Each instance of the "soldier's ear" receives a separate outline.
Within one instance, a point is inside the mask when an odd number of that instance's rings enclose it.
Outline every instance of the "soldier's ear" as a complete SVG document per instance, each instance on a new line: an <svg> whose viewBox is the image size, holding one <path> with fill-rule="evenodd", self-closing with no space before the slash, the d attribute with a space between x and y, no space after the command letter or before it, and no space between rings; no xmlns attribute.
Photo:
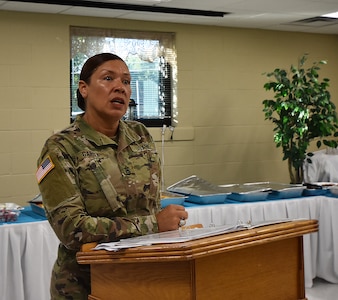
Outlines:
<svg viewBox="0 0 338 300"><path fill-rule="evenodd" d="M86 82L82 80L80 80L78 84L78 88L80 93L85 100L88 94L88 86Z"/></svg>

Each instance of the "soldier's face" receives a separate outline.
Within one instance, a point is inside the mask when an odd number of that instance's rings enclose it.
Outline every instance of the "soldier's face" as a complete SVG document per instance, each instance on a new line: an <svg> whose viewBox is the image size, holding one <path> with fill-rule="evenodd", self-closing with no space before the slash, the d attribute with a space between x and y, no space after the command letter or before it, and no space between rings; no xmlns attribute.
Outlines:
<svg viewBox="0 0 338 300"><path fill-rule="evenodd" d="M81 80L79 83L79 89L86 102L86 112L91 112L100 117L113 119L114 120L119 120L127 111L131 94L131 88L130 84L131 78L128 68L124 62L120 60L110 60L99 66L92 74L89 85Z"/></svg>

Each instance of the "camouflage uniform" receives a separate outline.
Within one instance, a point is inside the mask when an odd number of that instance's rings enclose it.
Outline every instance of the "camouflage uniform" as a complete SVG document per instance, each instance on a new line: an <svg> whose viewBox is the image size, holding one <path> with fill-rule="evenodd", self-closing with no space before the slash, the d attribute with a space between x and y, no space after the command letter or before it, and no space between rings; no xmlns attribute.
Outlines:
<svg viewBox="0 0 338 300"><path fill-rule="evenodd" d="M89 266L76 264L76 253L84 243L114 241L124 238L158 232L158 226L155 214L160 210L160 166L159 157L152 139L145 127L141 123L120 121L117 137L112 139L96 131L78 116L73 124L61 132L54 135L47 140L42 150L38 163L39 169L49 161L50 167L37 177L47 217L61 243L58 250L58 257L53 269L51 287L52 299L87 299L90 289L90 281Z"/></svg>

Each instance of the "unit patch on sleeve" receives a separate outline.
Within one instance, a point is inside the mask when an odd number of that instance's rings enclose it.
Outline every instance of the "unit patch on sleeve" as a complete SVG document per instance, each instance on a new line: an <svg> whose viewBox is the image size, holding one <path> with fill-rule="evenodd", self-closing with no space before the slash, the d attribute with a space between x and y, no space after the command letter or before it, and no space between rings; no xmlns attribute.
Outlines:
<svg viewBox="0 0 338 300"><path fill-rule="evenodd" d="M36 172L36 177L39 184L42 180L55 166L52 161L50 157L48 156L40 165Z"/></svg>

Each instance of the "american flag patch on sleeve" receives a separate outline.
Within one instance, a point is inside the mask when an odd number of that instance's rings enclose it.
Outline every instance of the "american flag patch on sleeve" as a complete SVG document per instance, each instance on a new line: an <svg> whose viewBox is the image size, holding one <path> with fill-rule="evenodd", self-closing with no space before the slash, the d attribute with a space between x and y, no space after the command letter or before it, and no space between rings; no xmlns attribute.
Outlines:
<svg viewBox="0 0 338 300"><path fill-rule="evenodd" d="M36 177L39 184L42 180L55 166L52 161L50 157L48 156L40 165L36 172Z"/></svg>

